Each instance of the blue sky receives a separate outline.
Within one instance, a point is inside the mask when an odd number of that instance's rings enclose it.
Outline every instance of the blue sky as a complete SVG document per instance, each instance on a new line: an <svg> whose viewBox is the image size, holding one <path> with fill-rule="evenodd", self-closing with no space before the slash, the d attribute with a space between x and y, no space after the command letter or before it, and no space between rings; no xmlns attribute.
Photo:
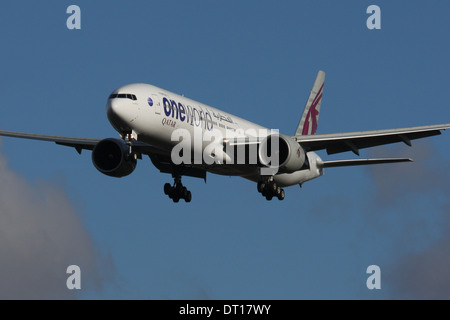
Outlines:
<svg viewBox="0 0 450 320"><path fill-rule="evenodd" d="M88 151L79 156L73 149L42 142L2 138L0 157L3 199L0 203L0 218L5 228L0 243L9 263L0 264L0 274L5 284L10 273L17 273L0 294L1 298L26 297L33 286L34 297L100 299L351 299L450 298L450 240L448 236L450 206L448 194L449 132L414 144L412 149L401 144L362 152L362 156L406 156L416 158L413 164L328 169L322 178L286 189L286 200L267 202L256 190L256 184L240 178L208 175L206 185L201 179L183 178L183 182L193 192L193 202L173 204L163 193L163 184L172 180L169 175L161 174L146 157L131 176L119 179L104 176L95 170ZM450 55L448 14L450 3L442 1L109 1L12 1L4 3L0 12L1 66L0 86L1 108L0 129L80 137L104 138L118 136L105 117L106 98L116 87L135 82L149 83L216 107L287 134L293 134L316 75L320 69L327 73L318 133L381 129L450 122L447 93ZM65 266L78 263L82 270L82 289L74 294L65 288ZM381 267L382 290L366 289L366 268L373 263ZM73 3L81 7L81 30L66 29L66 8ZM366 8L373 3L381 7L381 30L368 30ZM320 153L323 159L354 159L353 153L331 156ZM33 277L21 276L33 269Z"/></svg>

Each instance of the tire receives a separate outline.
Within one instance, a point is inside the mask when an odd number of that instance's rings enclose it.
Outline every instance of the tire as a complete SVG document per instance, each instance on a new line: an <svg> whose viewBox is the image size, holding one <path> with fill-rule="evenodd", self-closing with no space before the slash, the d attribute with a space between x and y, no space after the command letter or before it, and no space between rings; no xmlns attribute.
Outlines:
<svg viewBox="0 0 450 320"><path fill-rule="evenodd" d="M181 193L181 197L184 199L186 199L188 192L187 188L185 187L183 187Z"/></svg>
<svg viewBox="0 0 450 320"><path fill-rule="evenodd" d="M277 184L275 182L271 182L270 188L271 186L271 190L275 195L277 191Z"/></svg>
<svg viewBox="0 0 450 320"><path fill-rule="evenodd" d="M261 194L265 197L268 193L267 189L265 188L263 188L261 192Z"/></svg>
<svg viewBox="0 0 450 320"><path fill-rule="evenodd" d="M178 203L180 199L179 196L174 196L173 198L173 202L176 203Z"/></svg>
<svg viewBox="0 0 450 320"><path fill-rule="evenodd" d="M284 189L281 189L280 194L279 192L278 198L281 202L282 199L283 201L285 197L285 193Z"/></svg>
<svg viewBox="0 0 450 320"><path fill-rule="evenodd" d="M267 193L266 198L268 201L272 200L272 196L273 198L272 194L268 194Z"/></svg>
<svg viewBox="0 0 450 320"><path fill-rule="evenodd" d="M257 189L259 193L263 193L262 192L265 187L265 183L264 183L260 181L260 182L257 183Z"/></svg>
<svg viewBox="0 0 450 320"><path fill-rule="evenodd" d="M191 203L192 195L190 191L187 191L186 196L184 199L185 199L185 202L189 203L190 201Z"/></svg>
<svg viewBox="0 0 450 320"><path fill-rule="evenodd" d="M165 185L164 183L164 193L167 195L169 195L170 192L172 187L171 187L170 183L166 183Z"/></svg>

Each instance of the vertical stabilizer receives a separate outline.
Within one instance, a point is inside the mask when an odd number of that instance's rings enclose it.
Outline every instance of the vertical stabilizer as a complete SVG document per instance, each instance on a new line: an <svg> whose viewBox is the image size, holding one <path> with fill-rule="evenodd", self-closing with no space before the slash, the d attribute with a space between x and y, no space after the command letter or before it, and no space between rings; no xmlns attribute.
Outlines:
<svg viewBox="0 0 450 320"><path fill-rule="evenodd" d="M320 110L322 98L325 78L325 72L319 71L307 102L302 116L300 120L299 124L295 133L296 136L301 135L312 135L316 134L317 129Z"/></svg>

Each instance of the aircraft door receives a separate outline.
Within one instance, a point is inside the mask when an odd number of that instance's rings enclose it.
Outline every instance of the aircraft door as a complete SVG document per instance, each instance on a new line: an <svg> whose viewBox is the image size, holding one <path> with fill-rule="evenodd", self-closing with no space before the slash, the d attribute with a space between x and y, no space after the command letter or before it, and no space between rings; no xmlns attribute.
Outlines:
<svg viewBox="0 0 450 320"><path fill-rule="evenodd" d="M158 96L156 94L152 94L151 97L151 98L153 101L154 106L153 104L155 114L160 115L161 113L161 103L162 103Z"/></svg>

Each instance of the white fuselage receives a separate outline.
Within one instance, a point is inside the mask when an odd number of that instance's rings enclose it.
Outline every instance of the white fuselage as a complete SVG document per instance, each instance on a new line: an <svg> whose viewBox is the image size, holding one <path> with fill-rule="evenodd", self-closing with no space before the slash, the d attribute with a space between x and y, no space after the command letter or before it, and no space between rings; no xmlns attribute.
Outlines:
<svg viewBox="0 0 450 320"><path fill-rule="evenodd" d="M173 138L174 131L181 129L190 134L192 138L192 146L194 150L201 148L201 152L209 145L216 143L223 151L223 139L201 139L208 133L218 135L225 139L240 138L250 138L255 140L262 139L273 132L264 127L223 111L157 87L146 84L131 84L116 89L111 95L106 104L108 118L113 127L123 136L128 134L133 139L144 142L157 147L172 150L180 141ZM273 179L281 186L287 186L302 183L322 175L322 170L316 167L316 163L319 158L314 152L307 152L310 166L309 170L303 170L292 173L276 174ZM212 165L198 164L213 174L236 175L255 181L260 179L258 171L247 166L220 165L220 162L228 156L224 153L220 155L217 151L213 156L221 158Z"/></svg>

